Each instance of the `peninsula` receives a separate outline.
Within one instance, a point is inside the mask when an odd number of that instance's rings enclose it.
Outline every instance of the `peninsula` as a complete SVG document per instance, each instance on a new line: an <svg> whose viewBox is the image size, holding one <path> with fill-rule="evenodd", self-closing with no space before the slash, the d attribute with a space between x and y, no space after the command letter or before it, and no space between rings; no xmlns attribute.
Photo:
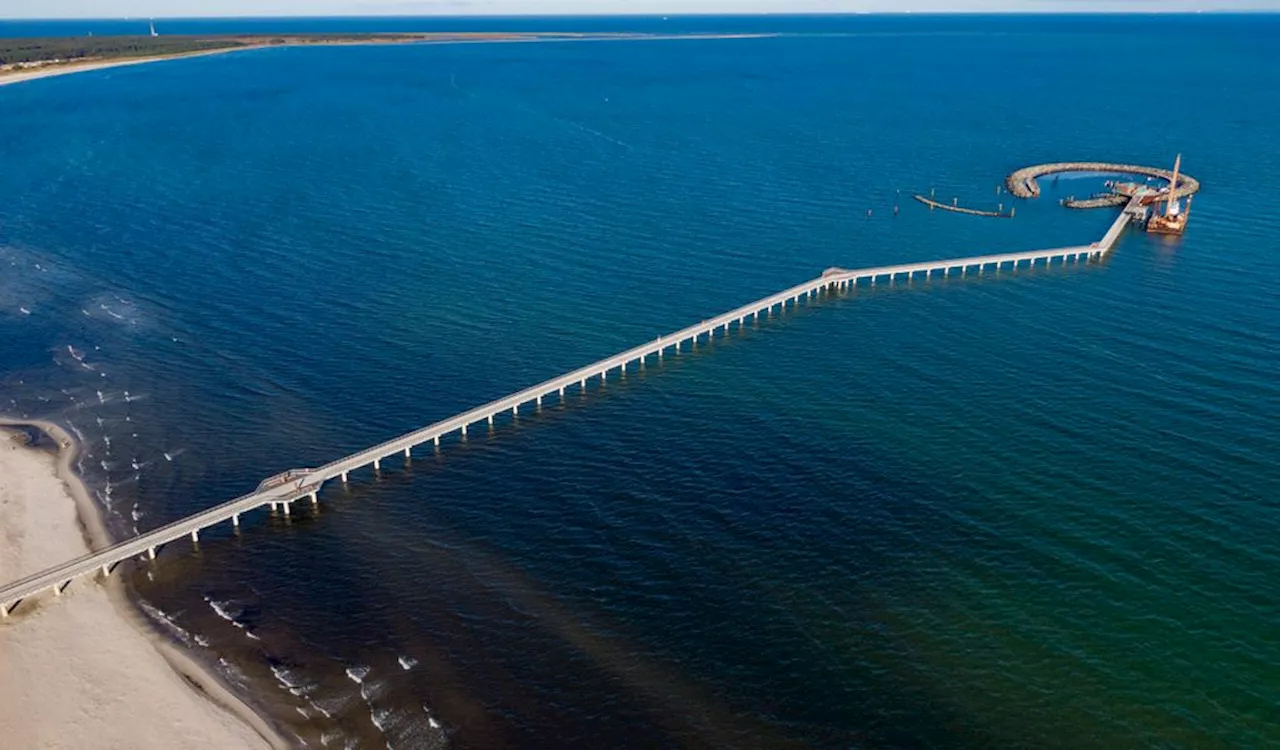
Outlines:
<svg viewBox="0 0 1280 750"><path fill-rule="evenodd" d="M307 46L423 44L671 39L745 38L771 36L767 34L683 34L674 36L636 33L522 32L477 32L356 33L249 35L240 34L21 38L0 38L0 85L64 74L164 60L273 47Z"/></svg>

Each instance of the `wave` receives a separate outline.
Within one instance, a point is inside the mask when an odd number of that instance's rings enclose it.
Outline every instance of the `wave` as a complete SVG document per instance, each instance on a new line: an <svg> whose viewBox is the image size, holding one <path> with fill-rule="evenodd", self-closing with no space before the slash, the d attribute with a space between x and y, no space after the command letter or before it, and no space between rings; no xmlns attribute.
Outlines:
<svg viewBox="0 0 1280 750"><path fill-rule="evenodd" d="M159 625L189 647L193 644L193 639L190 632L180 626L167 614L147 602L139 600L140 606L153 622Z"/></svg>
<svg viewBox="0 0 1280 750"><path fill-rule="evenodd" d="M370 668L366 666L358 666L354 667L350 667L345 670L347 677L357 684L362 684L365 678L370 673Z"/></svg>
<svg viewBox="0 0 1280 750"><path fill-rule="evenodd" d="M419 663L417 660L407 656L398 656L398 662L403 669L407 671L411 669Z"/></svg>
<svg viewBox="0 0 1280 750"><path fill-rule="evenodd" d="M316 689L317 684L306 680L283 665L271 664L270 668L273 674L284 689L296 697L304 697Z"/></svg>
<svg viewBox="0 0 1280 750"><path fill-rule="evenodd" d="M244 608L231 601L219 602L205 594L204 599L218 616L227 621L240 630L251 640L261 640L261 638L250 630L248 626L239 619L244 613Z"/></svg>

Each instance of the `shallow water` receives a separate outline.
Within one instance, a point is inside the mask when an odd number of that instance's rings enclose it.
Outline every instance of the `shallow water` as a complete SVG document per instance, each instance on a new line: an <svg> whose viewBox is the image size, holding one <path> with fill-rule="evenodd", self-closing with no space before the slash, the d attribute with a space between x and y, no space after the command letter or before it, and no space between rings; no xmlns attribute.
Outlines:
<svg viewBox="0 0 1280 750"><path fill-rule="evenodd" d="M841 33L746 40L271 50L87 73L0 89L0 398L12 412L58 418L86 440L82 467L124 535L242 493L283 468L316 465L814 276L823 269L1082 243L1101 237L1115 214L1061 210L1056 199L1099 189L1102 177L1058 181L1006 222L927 211L908 197L926 191L993 209L1001 176L1021 164L1084 158L1166 165L1178 150L1203 184L1186 238L1172 242L1129 232L1106 264L876 288L796 311L433 453L323 492L319 508L204 534L198 549L176 543L132 579L139 595L313 745L647 747L659 746L992 747L1264 746L1275 743L1277 573L1280 323L1275 218L1257 181L1280 165L1272 135L1280 67L1263 49L1278 24L1265 20L781 19L782 30ZM1182 95L1156 118L1142 80L1117 72L1117 57L1159 57L1175 41Z"/></svg>

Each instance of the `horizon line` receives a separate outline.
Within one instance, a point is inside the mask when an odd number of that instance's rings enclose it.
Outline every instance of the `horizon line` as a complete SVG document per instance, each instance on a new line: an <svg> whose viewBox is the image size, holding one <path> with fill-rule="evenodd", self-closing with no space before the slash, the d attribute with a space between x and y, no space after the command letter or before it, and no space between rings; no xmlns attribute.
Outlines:
<svg viewBox="0 0 1280 750"><path fill-rule="evenodd" d="M527 13L474 13L468 14L434 13L401 14L337 13L321 15L244 14L228 15L116 16L8 17L0 16L0 23L17 22L172 20L323 19L434 19L623 18L665 19L672 18L859 17L894 16L944 17L967 16L1098 16L1121 17L1223 15L1280 15L1280 8L1220 8L1216 9L1114 10L1071 10L1065 9L1043 10L1028 9L1010 10L948 10L822 11L748 12L727 13L715 12L644 13L610 12L576 13L533 12Z"/></svg>

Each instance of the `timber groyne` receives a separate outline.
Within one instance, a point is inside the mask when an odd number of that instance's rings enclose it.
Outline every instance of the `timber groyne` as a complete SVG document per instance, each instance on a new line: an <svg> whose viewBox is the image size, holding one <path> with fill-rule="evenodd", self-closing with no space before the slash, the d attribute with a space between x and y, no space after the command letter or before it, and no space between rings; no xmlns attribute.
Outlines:
<svg viewBox="0 0 1280 750"><path fill-rule="evenodd" d="M914 194L914 199L929 206L932 209L944 210L956 213L988 217L1001 218L1013 218L1013 212L1004 213L999 211L987 211L945 204L919 194Z"/></svg>
<svg viewBox="0 0 1280 750"><path fill-rule="evenodd" d="M1099 162L1059 162L1035 165L1021 168L1009 174L1005 181L1008 191L1016 197L1026 199L1039 197L1040 189L1037 182L1038 178L1056 174L1076 172L1088 172L1133 174L1171 181L1175 178L1172 170L1130 164ZM1200 181L1184 173L1178 176L1178 185L1173 187L1173 199L1180 199L1194 194L1200 190Z"/></svg>

